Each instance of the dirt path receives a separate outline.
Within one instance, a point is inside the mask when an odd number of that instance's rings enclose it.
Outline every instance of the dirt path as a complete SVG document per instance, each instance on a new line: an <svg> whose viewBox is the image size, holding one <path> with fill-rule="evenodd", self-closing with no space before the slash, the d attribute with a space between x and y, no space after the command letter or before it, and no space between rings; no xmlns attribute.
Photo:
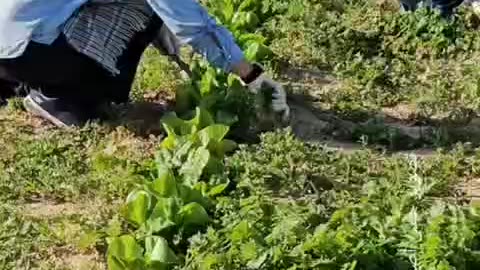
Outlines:
<svg viewBox="0 0 480 270"><path fill-rule="evenodd" d="M99 250L96 246L100 239L97 233L94 234L90 231L86 230L85 224L81 222L90 218L99 212L99 208L112 207L113 203L108 203L98 200L83 201L74 203L72 202L65 202L61 203L47 200L42 200L18 206L25 218L48 228L48 235L55 239L56 244L43 249L40 251L45 262L48 262L48 266L57 269L84 270L97 270L106 269L105 260L103 250ZM119 201L114 204L120 204ZM95 222L91 220L88 222Z"/></svg>

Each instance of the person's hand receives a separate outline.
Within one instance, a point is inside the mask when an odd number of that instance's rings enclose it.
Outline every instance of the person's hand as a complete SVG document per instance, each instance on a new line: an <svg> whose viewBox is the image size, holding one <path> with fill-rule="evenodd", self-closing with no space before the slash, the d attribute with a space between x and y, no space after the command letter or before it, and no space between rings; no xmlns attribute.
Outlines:
<svg viewBox="0 0 480 270"><path fill-rule="evenodd" d="M272 89L272 107L273 111L282 115L284 120L288 120L290 113L290 109L287 103L287 98L286 93L284 89L281 84L273 80L269 77L264 74L262 74L253 81L248 84L248 89L254 93L258 93L264 89Z"/></svg>
<svg viewBox="0 0 480 270"><path fill-rule="evenodd" d="M272 109L277 113L282 114L284 120L288 120L290 113L290 109L287 103L287 98L286 93L284 89L281 84L275 81L266 75L262 66L258 64L251 64L243 61L238 63L234 66L233 71L242 78L242 80L247 86L249 90L256 94L265 89L272 89Z"/></svg>

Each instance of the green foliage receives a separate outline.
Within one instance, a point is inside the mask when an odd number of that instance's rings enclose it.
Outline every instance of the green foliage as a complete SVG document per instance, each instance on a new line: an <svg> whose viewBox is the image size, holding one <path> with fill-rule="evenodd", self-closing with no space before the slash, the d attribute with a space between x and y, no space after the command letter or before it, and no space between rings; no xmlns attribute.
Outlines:
<svg viewBox="0 0 480 270"><path fill-rule="evenodd" d="M131 224L140 229L148 235L160 232L173 226L181 227L185 225L190 225L195 224L200 226L205 225L209 218L204 208L209 206L208 200L203 197L202 190L199 190L199 186L193 187L183 184L176 180L171 170L167 169L152 182L148 182L136 189L128 196L124 210L124 215ZM191 222L191 216L201 217L202 222L198 224Z"/></svg>
<svg viewBox="0 0 480 270"><path fill-rule="evenodd" d="M135 237L130 236L121 236L111 241L108 252L108 259L109 269L116 270L131 270L144 269L148 270L159 269L161 270L166 269L171 269L170 267L177 262L177 258L172 250L170 249L166 240L160 237L148 237L145 241L145 247L144 249L136 243Z"/></svg>
<svg viewBox="0 0 480 270"><path fill-rule="evenodd" d="M41 247L43 243L42 239L39 238L39 231L36 225L22 217L13 206L1 203L0 208L0 246L1 250L0 255L0 269L13 269L21 267L28 267L34 260L34 250Z"/></svg>
<svg viewBox="0 0 480 270"><path fill-rule="evenodd" d="M110 199L127 194L126 190L135 179L131 173L136 170L138 153L131 155L127 158L119 149L115 157L101 153L105 144L115 143L112 138L107 136L105 131L93 126L89 126L79 130L71 131L51 131L44 134L36 134L30 130L17 126L13 126L9 121L4 124L16 129L15 133L11 134L4 126L0 127L3 135L1 144L0 169L0 197L2 201L13 200L29 200L34 197L63 200L74 200L93 193L104 196ZM122 133L118 132L115 137L119 140L126 139Z"/></svg>
<svg viewBox="0 0 480 270"><path fill-rule="evenodd" d="M420 160L366 150L347 154L300 142L285 132L264 135L261 144L241 147L233 156L225 158L237 145L225 138L234 126L249 127L253 111L252 100L236 77L227 75L201 61L193 60L194 80L184 83L173 65L149 50L141 68L133 95L141 100L146 90L177 89L177 113L166 116L162 122L168 136L157 148L158 137L141 138L122 128L93 125L80 129L60 131L41 126L20 110L20 100L13 100L9 108L0 110L0 215L0 269L71 269L81 259L96 258L93 264L78 269L103 269L104 254L110 269L423 269L478 269L480 224L477 208L465 206L457 193L457 183L479 179L480 151L461 146ZM231 30L248 58L275 67L280 64L332 71L339 87L329 92L314 84L320 103L349 117L362 118L383 106L412 102L421 114L428 117L438 115L461 121L476 114L480 103L478 87L479 19L465 8L452 21L445 21L436 14L425 10L404 14L376 5L371 1L300 0L226 1L208 1L207 5L221 23ZM374 142L408 144L406 140L380 123L373 122L352 134L358 138L367 135ZM116 200L128 196L120 208Z"/></svg>
<svg viewBox="0 0 480 270"><path fill-rule="evenodd" d="M226 74L195 58L192 62L193 78L176 92L177 112L164 116L162 123L167 135L149 166L133 170L135 183L121 211L126 227L118 227L108 240L107 260L109 269L394 269L475 269L479 267L479 216L474 208L464 207L454 199L453 185L465 178L478 178L478 153L454 152L423 160L384 155L366 150L351 154L338 153L321 146L302 143L288 133L267 134L260 145L245 146L225 161L225 155L236 148L236 143L225 139L232 126L249 127L253 117L252 99L238 78ZM221 23L231 30L249 60L275 64L282 63L330 70L340 82L337 91L323 92L321 99L328 107L349 115L365 115L379 107L413 101L427 117L447 110L451 117L461 118L478 108L478 70L475 66L478 39L477 26L471 25L466 14L448 23L435 13L424 10L409 14L400 14L372 5L373 1L281 0L254 1L222 0L204 2ZM75 180L91 169L98 171L131 166L126 161L98 154L85 166L88 155L79 154L78 146L63 148L49 142L39 160L36 148L28 144L19 151L22 161L17 165L10 161L2 175L13 175L11 168L25 169L26 177L44 180L55 173L51 168L70 170ZM405 143L404 138L379 126L368 126L372 140ZM147 86L157 84L159 76L143 73ZM19 196L8 180L7 197ZM367 132L360 130L358 136L363 136Z"/></svg>
<svg viewBox="0 0 480 270"><path fill-rule="evenodd" d="M455 180L442 178L457 165L452 160L439 163L437 159L423 161L407 157L401 157L385 159L371 152L361 152L351 155L343 155L314 146L304 144L285 134L271 134L264 137L261 145L243 149L232 158L230 165L239 187L228 197L218 199L215 226L202 235L194 236L184 269L454 269L475 269L480 266L478 234L480 230L478 223L480 217L475 209L461 206L438 195L448 191L448 181Z"/></svg>
<svg viewBox="0 0 480 270"><path fill-rule="evenodd" d="M223 160L226 153L236 147L235 143L224 139L230 127L215 123L210 113L203 108L197 108L195 117L189 120L180 119L173 113L164 117L162 121L168 136L161 144L155 159L156 166L147 179L129 194L122 212L125 219L134 228L134 233L112 238L109 243L108 262L109 269L170 269L179 262L174 252L182 252L182 246L189 237L206 227L210 222L211 218L206 210L212 207L211 198L222 193L227 186L228 182L209 181L214 175L223 175Z"/></svg>
<svg viewBox="0 0 480 270"><path fill-rule="evenodd" d="M181 87L185 80L182 78L178 68L168 57L162 56L158 51L153 48L148 48L144 54L140 65L136 73L136 78L132 87L131 98L137 101L141 101L145 99L145 96L153 96L160 93L162 97L165 96L174 96L175 90Z"/></svg>
<svg viewBox="0 0 480 270"><path fill-rule="evenodd" d="M252 97L236 76L226 74L222 71L211 66L203 60L194 60L191 66L193 76L191 83L176 91L177 111L182 115L190 115L193 108L200 107L211 112L216 122L230 126L234 124L240 127L247 128L253 124L254 114ZM223 0L221 1L204 1L210 11L219 21L223 25L229 29L237 41L238 45L243 49L247 60L258 62L264 62L272 60L274 55L268 45L269 41L259 33L255 33L256 29L260 28L263 22L274 15L268 4L257 1L241 1Z"/></svg>
<svg viewBox="0 0 480 270"><path fill-rule="evenodd" d="M194 185L205 172L210 175L221 172L223 159L226 153L231 151L237 148L235 142L224 139L229 130L228 126L218 124L214 124L212 117L206 110L197 108L195 117L190 120L183 120L179 118L174 114L168 115L163 119L163 124L168 136L161 144L162 149L157 156L157 161L167 164L172 164L179 168L179 174L184 176L184 180Z"/></svg>
<svg viewBox="0 0 480 270"><path fill-rule="evenodd" d="M385 106L393 106L400 103L412 103L418 106L417 113L425 118L440 114L456 120L468 118L472 111L478 111L478 72L473 64L478 58L479 31L478 16L466 9L460 11L456 17L448 21L440 17L437 13L425 10L419 10L413 13L402 13L386 4L393 1L321 1L301 0L299 1L276 1L278 5L292 11L279 14L265 23L262 32L271 42L271 47L281 62L297 66L331 71L339 82L338 88L318 96L324 105L348 117L360 110L370 112ZM304 7L297 14L294 2Z"/></svg>
<svg viewBox="0 0 480 270"><path fill-rule="evenodd" d="M210 66L202 61L195 60L191 67L193 75L191 82L183 87L178 89L176 93L176 111L183 117L188 117L192 115L195 108L199 107L210 112L213 115L215 122L230 126L234 124L246 127L251 120L252 114L251 98L250 95L239 79L232 75L227 75L224 72Z"/></svg>

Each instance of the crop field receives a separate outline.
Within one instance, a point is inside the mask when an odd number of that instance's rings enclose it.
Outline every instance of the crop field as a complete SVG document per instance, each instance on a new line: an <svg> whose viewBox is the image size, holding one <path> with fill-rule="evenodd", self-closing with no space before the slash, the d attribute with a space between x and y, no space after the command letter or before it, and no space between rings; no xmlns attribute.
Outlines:
<svg viewBox="0 0 480 270"><path fill-rule="evenodd" d="M236 77L223 74L186 50L185 57L192 67L193 77L186 79L175 64L151 49L146 52L132 94L132 104L112 106L106 119L75 129L59 130L26 113L20 99L13 99L0 110L0 269L151 270L217 270L384 269L413 270L480 269L480 100L480 17L465 5L448 21L428 9L402 14L394 0L216 0L202 2L221 23L231 30L249 60L261 62L273 76L286 86L292 111L291 123L281 123L268 109L268 99L248 93Z"/></svg>

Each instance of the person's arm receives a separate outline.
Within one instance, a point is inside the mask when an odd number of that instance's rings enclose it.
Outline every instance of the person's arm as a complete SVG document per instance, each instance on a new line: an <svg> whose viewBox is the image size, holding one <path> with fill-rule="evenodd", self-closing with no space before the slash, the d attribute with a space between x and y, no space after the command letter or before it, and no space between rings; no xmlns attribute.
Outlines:
<svg viewBox="0 0 480 270"><path fill-rule="evenodd" d="M244 70L235 66L244 61L244 54L237 44L229 31L223 27L218 25L215 21L199 3L194 0L147 0L153 9L163 21L168 28L182 43L191 45L197 53L202 55L212 64L228 72L232 72Z"/></svg>
<svg viewBox="0 0 480 270"><path fill-rule="evenodd" d="M260 66L247 62L242 51L236 43L231 33L226 29L216 23L215 19L210 16L203 6L195 0L146 0L155 12L163 21L170 31L179 39L181 43L188 44L198 53L202 55L212 64L217 67L221 68L225 71L237 74L249 87L252 91L256 91L265 86L270 87L275 89L272 103L275 111L285 111L288 115L288 107L286 103L286 95L281 85L273 81L263 74L263 70Z"/></svg>

